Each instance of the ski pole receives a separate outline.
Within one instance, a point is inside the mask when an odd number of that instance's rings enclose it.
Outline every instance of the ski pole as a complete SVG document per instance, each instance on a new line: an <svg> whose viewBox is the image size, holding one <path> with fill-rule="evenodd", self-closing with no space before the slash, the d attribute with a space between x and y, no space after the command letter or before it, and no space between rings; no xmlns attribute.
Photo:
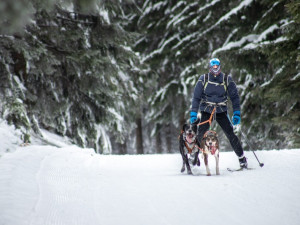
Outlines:
<svg viewBox="0 0 300 225"><path fill-rule="evenodd" d="M241 132L243 137L250 148L250 149L253 153L258 162L260 167L263 167L264 165L264 163L261 163L258 158L253 149L244 133L241 128L240 125L233 125L231 119L230 120L229 115L227 115L229 120L233 127L235 127L239 128L239 129Z"/></svg>
<svg viewBox="0 0 300 225"><path fill-rule="evenodd" d="M250 145L249 141L244 133L240 127L239 131L240 130L243 137L250 148L251 152L252 151L258 162L260 167L263 167L264 165L264 163L261 163L258 158L254 151L252 146Z"/></svg>

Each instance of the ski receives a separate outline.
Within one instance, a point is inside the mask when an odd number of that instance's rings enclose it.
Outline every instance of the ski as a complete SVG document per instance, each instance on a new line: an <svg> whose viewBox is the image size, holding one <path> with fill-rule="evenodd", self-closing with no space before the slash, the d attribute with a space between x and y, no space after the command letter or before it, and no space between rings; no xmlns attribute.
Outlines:
<svg viewBox="0 0 300 225"><path fill-rule="evenodd" d="M243 168L235 169L227 168L228 171L232 172L236 172L246 170L252 170L255 168Z"/></svg>

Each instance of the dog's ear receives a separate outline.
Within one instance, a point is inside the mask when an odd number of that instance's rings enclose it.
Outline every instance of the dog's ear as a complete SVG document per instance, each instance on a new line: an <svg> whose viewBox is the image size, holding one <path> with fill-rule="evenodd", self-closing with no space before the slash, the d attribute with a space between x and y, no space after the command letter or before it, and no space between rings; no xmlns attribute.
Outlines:
<svg viewBox="0 0 300 225"><path fill-rule="evenodd" d="M203 136L203 140L207 138L209 131L209 130L205 132Z"/></svg>
<svg viewBox="0 0 300 225"><path fill-rule="evenodd" d="M217 138L218 136L217 132L215 132L214 130L214 134Z"/></svg>

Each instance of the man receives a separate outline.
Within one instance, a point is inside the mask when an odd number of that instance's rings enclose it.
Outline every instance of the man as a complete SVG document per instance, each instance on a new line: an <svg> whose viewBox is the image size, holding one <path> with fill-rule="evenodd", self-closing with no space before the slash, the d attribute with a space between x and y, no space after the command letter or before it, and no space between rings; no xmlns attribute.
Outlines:
<svg viewBox="0 0 300 225"><path fill-rule="evenodd" d="M247 161L242 147L240 142L238 138L234 133L232 125L236 125L240 124L241 119L240 106L240 102L238 93L235 82L232 80L231 76L225 76L221 71L221 67L220 60L216 58L212 58L209 63L209 75L201 75L196 85L192 101L192 106L190 114L190 122L193 123L197 120L197 114L200 105L201 117L201 122L208 121L213 111L214 107L216 107L216 120L221 127L225 134L229 140L231 145L239 159L239 161L241 168L247 168ZM198 138L200 144L204 134L209 128L209 123L204 123L198 127ZM227 95L231 99L233 110L232 124L231 123L227 115Z"/></svg>

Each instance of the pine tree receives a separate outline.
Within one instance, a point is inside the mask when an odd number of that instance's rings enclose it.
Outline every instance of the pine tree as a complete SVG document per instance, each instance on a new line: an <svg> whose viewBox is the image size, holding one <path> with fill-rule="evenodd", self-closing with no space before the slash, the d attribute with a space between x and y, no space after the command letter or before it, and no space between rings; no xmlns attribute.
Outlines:
<svg viewBox="0 0 300 225"><path fill-rule="evenodd" d="M209 58L216 57L221 58L223 71L231 74L238 85L240 91L242 108L242 122L247 128L247 132L258 148L264 147L277 148L296 145L299 133L298 115L299 109L299 95L297 91L299 86L299 67L297 62L299 39L299 22L299 8L296 2L282 1L200 1L156 1L147 0L141 7L143 12L137 22L139 29L144 35L137 44L136 49L141 52L143 58L157 74L158 79L156 90L149 98L151 109L149 117L152 123L157 123L159 128L164 127L170 122L180 130L178 121L182 122L188 118L188 111L193 88L200 75L207 72ZM291 100L286 104L286 99ZM287 128L292 124L293 128ZM284 137L289 136L289 140Z"/></svg>
<svg viewBox="0 0 300 225"><path fill-rule="evenodd" d="M112 149L110 140L112 136L118 142L123 143L129 134L135 127L131 125L133 119L126 110L132 106L139 95L137 87L139 80L139 60L136 54L131 49L131 44L134 40L134 36L122 28L126 18L118 1L79 1L53 2L50 8L46 3L42 8L39 1L31 1L29 7L32 11L31 17L26 25L16 27L8 31L4 30L0 40L0 47L3 54L1 58L1 77L7 87L2 93L3 107L3 115L8 121L26 128L26 134L30 134L31 130L41 134L41 128L69 137L78 145L95 148L99 152L109 153ZM12 99L24 106L18 109L7 100Z"/></svg>

